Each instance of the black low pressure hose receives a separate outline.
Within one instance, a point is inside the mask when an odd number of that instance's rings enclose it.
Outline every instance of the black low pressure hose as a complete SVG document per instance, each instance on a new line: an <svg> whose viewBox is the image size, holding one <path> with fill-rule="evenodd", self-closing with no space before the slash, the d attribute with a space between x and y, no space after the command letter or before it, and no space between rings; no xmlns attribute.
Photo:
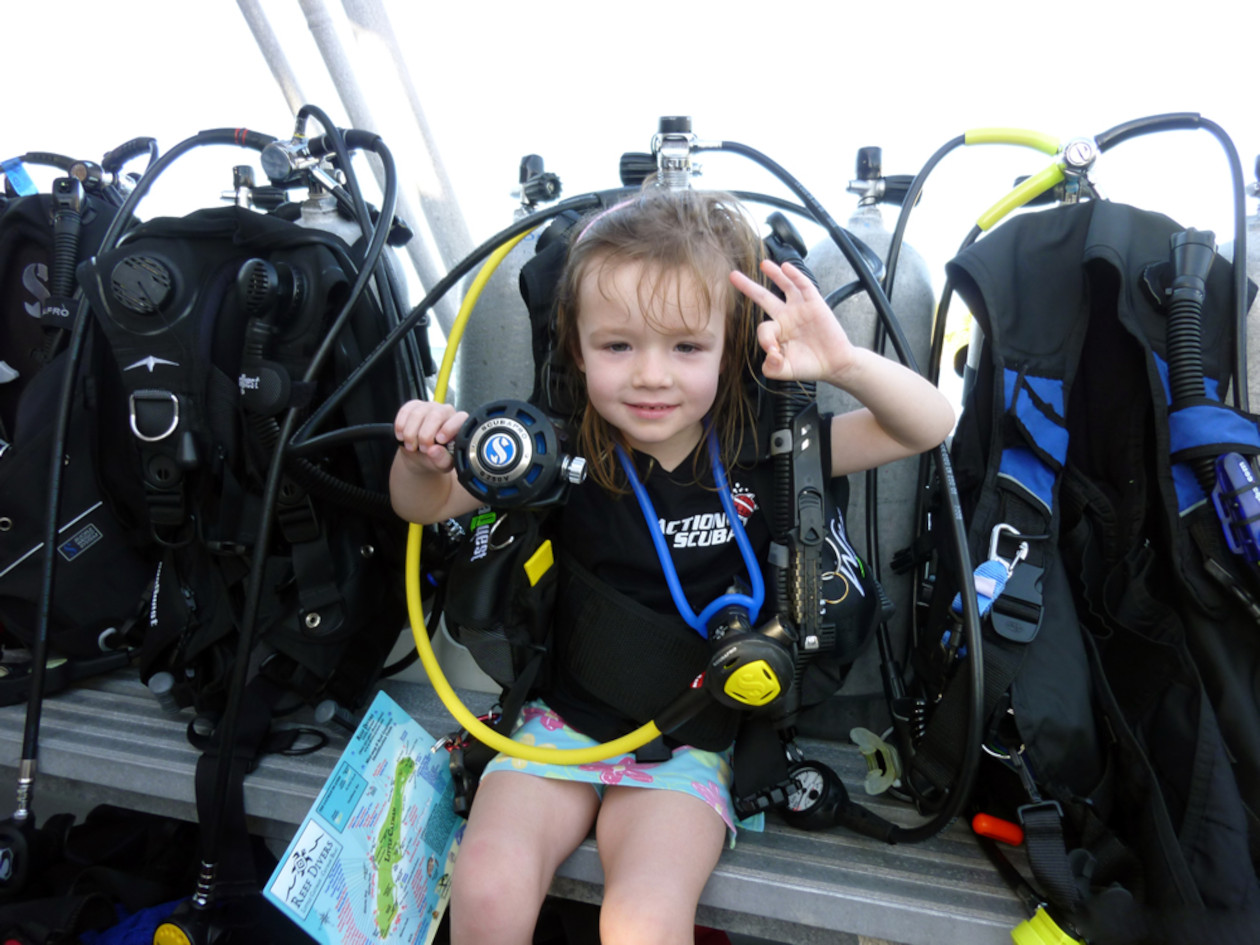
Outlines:
<svg viewBox="0 0 1260 945"><path fill-rule="evenodd" d="M929 175L946 155L966 143L966 135L959 135L937 150L909 183L906 193L900 203L900 211L885 254L881 282L885 293L890 300L894 290L896 271L910 213L917 204ZM881 577L878 529L878 470L870 469L865 476L866 542L872 558L872 571L877 582ZM933 384L939 383L941 353L943 349L947 304L943 302L936 312L925 375ZM929 477L929 464L922 459L919 464L913 518L916 530L923 517L923 503ZM891 653L891 642L885 623L881 621L878 631L881 652ZM911 632L906 646L912 647L917 639L916 608L911 606ZM881 321L875 334L874 347L882 353L885 337ZM842 299L829 296L827 301L834 308ZM860 288L860 283L855 283L854 288Z"/></svg>
<svg viewBox="0 0 1260 945"><path fill-rule="evenodd" d="M276 454L268 467L263 493L254 554L249 573L235 656L222 718L216 733L221 750L216 763L213 798L219 799L227 797L239 718L250 667L250 656L255 643L267 554L271 541L273 512L277 508L287 446L292 441L297 422L297 408L290 408L283 417ZM374 149L386 167L386 182L379 223L374 232L355 283L323 342L312 357L302 378L310 383L324 364L373 273L375 263L383 250L395 209L397 194L397 179L392 155L380 137L366 132L350 132L347 142L359 133L358 146ZM201 871L192 901L196 910L208 910L213 898L221 842L218 819L223 815L219 804L214 804L202 831L202 858ZM312 155L326 154L327 139L317 139L309 144Z"/></svg>
<svg viewBox="0 0 1260 945"><path fill-rule="evenodd" d="M357 222L363 232L367 233L372 227L371 219L355 172L352 165L349 149L342 133L323 110L317 106L309 103L301 106L296 117L299 128L304 129L305 123L308 117L313 117L320 123L331 146L330 150L335 154L339 166L346 177L346 187L349 193Z"/></svg>
<svg viewBox="0 0 1260 945"><path fill-rule="evenodd" d="M349 204L362 233L366 234L373 230L371 216L355 171L346 137L323 110L312 104L305 104L298 110L297 119L299 129L304 129L307 117L314 117L322 126L327 147L315 146L333 153L346 178L346 187L337 189L335 196ZM398 323L400 315L396 301L396 289L383 255L374 268L377 291L388 324L391 328ZM355 137L355 147L372 147L364 132L352 130L349 134ZM410 352L413 371L420 367L420 352L416 349ZM391 226L393 221L381 219L381 225Z"/></svg>
<svg viewBox="0 0 1260 945"><path fill-rule="evenodd" d="M442 278L398 325L394 327L325 400L308 417L289 442L289 450L306 453L313 439L312 434L323 426L328 417L363 378L404 336L422 323L433 306L475 267L506 242L569 210L583 212L601 206L599 195L592 193L568 199L517 221L474 249ZM366 431L365 436L375 435L373 431Z"/></svg>
<svg viewBox="0 0 1260 945"><path fill-rule="evenodd" d="M137 137L128 141L106 153L102 159L102 168L111 174L118 175L124 165L137 156L147 153L149 157L149 162L146 168L151 167L158 157L158 148L156 139L149 137Z"/></svg>
<svg viewBox="0 0 1260 945"><path fill-rule="evenodd" d="M1205 395L1202 349L1201 315L1206 295L1206 280L1215 255L1214 237L1212 233L1190 229L1173 235L1170 240L1173 280L1167 305L1166 344L1172 409L1203 400ZM1190 459L1189 464L1206 495L1211 495L1215 484L1215 464L1211 455Z"/></svg>
<svg viewBox="0 0 1260 945"><path fill-rule="evenodd" d="M261 152L266 145L277 139L272 136L242 128L234 129L223 128L202 131L178 143L150 165L121 206L103 237L100 245L102 251L113 249L124 228L132 217L136 207L151 188L156 179L176 160L184 154L198 147L210 145L233 145Z"/></svg>
<svg viewBox="0 0 1260 945"><path fill-rule="evenodd" d="M76 303L71 299L75 289L75 275L82 229L82 215L85 199L84 189L81 182L72 175L55 179L52 188L53 243L50 262L49 281L50 296L45 302L45 312L50 305L61 309L67 321ZM60 346L67 329L59 329L48 333L43 346L43 356L46 363L51 360Z"/></svg>
<svg viewBox="0 0 1260 945"><path fill-rule="evenodd" d="M340 478L311 461L289 452L286 470L295 483L307 491L344 508L386 521L397 520L394 512L387 493L368 489ZM266 454L273 454L280 441L280 425L273 417L247 413L246 420L254 437ZM381 424L388 427L392 436L392 426Z"/></svg>
<svg viewBox="0 0 1260 945"><path fill-rule="evenodd" d="M59 509L63 485L63 471L70 417L74 400L78 369L82 358L89 314L86 299L80 294L77 299L54 427L50 457L38 609L32 652L32 670L24 728L22 754L19 766L15 821L23 823L30 818L38 756L38 742L49 641L57 543Z"/></svg>
<svg viewBox="0 0 1260 945"><path fill-rule="evenodd" d="M52 438L40 577L40 590L32 650L32 669L24 726L14 820L20 824L32 821L31 811L38 761L38 735L41 722L57 554L58 517L63 488L63 471L70 419L90 315L83 293L74 296L70 335ZM72 187L56 205L53 227L57 229L57 213L63 213L61 239L54 238L54 269L58 277L53 289L67 299L72 292L81 221L81 188ZM65 156L33 151L26 157L34 162L51 164L67 171L77 162ZM120 209L109 231L116 233L125 218ZM72 232L73 254L70 247Z"/></svg>
<svg viewBox="0 0 1260 945"><path fill-rule="evenodd" d="M962 813L972 791L981 751L984 697L983 643L980 631L979 610L971 577L972 569L965 524L949 457L942 443L935 452L947 505L948 530L955 562L961 574L962 621L968 646L971 708L963 756L954 788L939 811L924 824L908 828L890 824L883 838L891 843L919 842L936 835ZM837 245L855 271L886 328L901 362L916 372L919 368L882 286L867 266L851 238L830 216L818 201L788 172L770 158L749 146L723 140L716 148L748 157L774 174L798 196ZM907 204L917 199L917 191L907 194Z"/></svg>
<svg viewBox="0 0 1260 945"><path fill-rule="evenodd" d="M915 176L911 182L906 196L902 203L889 245L885 255L885 273L883 281L885 292L891 298L900 251L904 241L904 236L912 209L916 206L928 178L935 168L949 153L966 144L966 135L959 135L942 146L932 155Z"/></svg>

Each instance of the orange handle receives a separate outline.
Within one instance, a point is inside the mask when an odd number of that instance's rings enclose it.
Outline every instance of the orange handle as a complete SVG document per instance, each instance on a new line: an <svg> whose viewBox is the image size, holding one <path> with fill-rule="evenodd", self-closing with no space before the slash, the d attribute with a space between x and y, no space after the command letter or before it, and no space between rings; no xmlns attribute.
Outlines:
<svg viewBox="0 0 1260 945"><path fill-rule="evenodd" d="M1024 840L1024 831L1018 824L980 812L972 818L972 828L975 833L1012 846L1020 846Z"/></svg>

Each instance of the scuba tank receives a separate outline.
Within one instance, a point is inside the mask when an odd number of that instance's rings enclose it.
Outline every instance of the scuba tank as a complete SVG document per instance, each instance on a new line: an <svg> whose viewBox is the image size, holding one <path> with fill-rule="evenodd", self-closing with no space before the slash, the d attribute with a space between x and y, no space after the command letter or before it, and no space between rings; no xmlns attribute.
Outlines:
<svg viewBox="0 0 1260 945"><path fill-rule="evenodd" d="M914 575L893 573L886 565L896 552L909 547L916 531L912 512L919 473L919 459L909 458L882 467L878 470L875 521L879 557L868 541L867 475L849 476L848 533L866 550L868 559L880 563L879 579L889 598L898 605L888 624L895 641L903 641L908 633ZM847 189L859 195L858 205L845 225L847 230L883 259L893 238L883 219L880 203L901 204L911 180L908 176L883 177L880 147L859 148L856 164L857 177ZM918 364L927 366L935 297L927 262L912 247L902 244L891 301ZM807 260L825 295L855 279L855 271L831 239L825 239L808 251ZM876 350L877 314L868 294L862 292L835 307L836 314L854 344ZM871 650L855 664L845 690L859 694L881 692L878 654ZM848 394L827 384L818 384L818 402L824 412L841 413L859 406Z"/></svg>
<svg viewBox="0 0 1260 945"><path fill-rule="evenodd" d="M477 303L487 314L472 319L462 343L455 373L455 404L466 409L501 398L527 400L533 388L535 373L533 358L530 318L519 287L520 270L534 256L541 230L534 230L514 247L491 274ZM535 211L541 203L553 201L559 197L561 189L559 178L544 171L543 158L532 154L521 158L518 191L520 203L513 216L517 221Z"/></svg>
<svg viewBox="0 0 1260 945"><path fill-rule="evenodd" d="M330 233L342 239L348 247L352 247L364 237L361 225L339 208L337 198L313 180L306 198L299 203L297 216L292 219L298 226ZM409 308L404 273L394 253L387 251L382 255L393 291L397 293L400 306L404 309Z"/></svg>
<svg viewBox="0 0 1260 945"><path fill-rule="evenodd" d="M336 199L330 194L313 189L309 195L299 206L299 216L294 222L301 226L313 229L317 229L337 235L349 246L353 246L361 237L362 231L359 225L339 212Z"/></svg>

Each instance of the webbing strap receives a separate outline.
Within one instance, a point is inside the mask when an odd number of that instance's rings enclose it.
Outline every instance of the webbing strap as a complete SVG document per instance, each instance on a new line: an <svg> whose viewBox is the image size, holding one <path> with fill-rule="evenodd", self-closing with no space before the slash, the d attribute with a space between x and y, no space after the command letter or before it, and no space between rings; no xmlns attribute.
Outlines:
<svg viewBox="0 0 1260 945"><path fill-rule="evenodd" d="M1069 861L1063 832L1061 807L1053 801L1024 806L1019 813L1024 832L1024 843L1030 867L1041 891L1052 903L1069 909L1074 913L1084 906L1085 899Z"/></svg>

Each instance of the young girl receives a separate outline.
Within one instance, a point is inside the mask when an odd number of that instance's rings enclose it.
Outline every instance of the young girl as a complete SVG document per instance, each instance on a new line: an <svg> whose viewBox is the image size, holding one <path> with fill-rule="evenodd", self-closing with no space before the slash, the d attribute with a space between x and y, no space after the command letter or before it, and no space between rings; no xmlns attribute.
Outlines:
<svg viewBox="0 0 1260 945"><path fill-rule="evenodd" d="M934 448L953 426L953 407L934 386L898 364L852 344L816 289L798 270L761 260L761 240L738 204L725 194L651 188L580 225L568 257L559 295L557 346L584 382L575 452L587 459L589 476L560 511L561 586L557 609L554 684L524 711L515 740L571 748L625 734L644 721L642 661L700 646L700 663L676 667L684 686L703 666L707 645L693 628L696 615L749 573L735 533L741 527L761 562L771 539L765 511L757 506L770 466L754 416L756 346L764 352L763 374L772 379L827 382L846 390L865 407L831 419L823 444L832 477L853 473ZM698 898L735 823L730 796L731 712L716 706L672 734L653 762L630 756L595 765L551 766L498 756L481 778L461 848L451 899L452 940L457 943L527 944L555 869L594 828L605 879L600 925L603 945L691 943ZM414 400L402 406L394 423L399 445L389 484L395 511L410 522L430 523L473 511L480 503L457 482L447 449L467 415L447 405ZM783 292L782 300L757 280L758 269ZM728 481L726 497L714 483Z"/></svg>

